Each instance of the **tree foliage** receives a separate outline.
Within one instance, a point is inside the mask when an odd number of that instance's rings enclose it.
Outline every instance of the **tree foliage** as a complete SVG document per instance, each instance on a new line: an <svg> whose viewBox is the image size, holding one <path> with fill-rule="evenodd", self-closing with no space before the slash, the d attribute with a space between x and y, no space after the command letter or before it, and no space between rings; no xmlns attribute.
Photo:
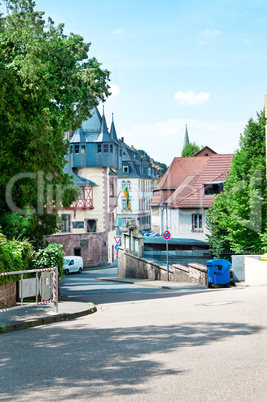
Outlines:
<svg viewBox="0 0 267 402"><path fill-rule="evenodd" d="M19 209L14 212L21 213L21 209L27 209L33 213L35 223L39 221L39 228L53 216L54 229L49 225L50 234L56 229L56 207L69 206L77 195L68 175L63 172L68 146L64 133L80 126L83 120L90 116L90 111L109 95L108 89L109 71L101 69L101 64L94 58L88 58L89 44L84 42L82 37L72 33L68 36L64 34L64 24L56 26L50 18L46 22L43 12L35 11L35 3L31 0L6 0L7 15L1 17L0 44L0 128L2 133L0 143L0 167L1 171L0 184L0 214L6 213L10 208L14 211L14 205ZM53 204L59 192L58 205ZM9 181L14 177L14 183Z"/></svg>
<svg viewBox="0 0 267 402"><path fill-rule="evenodd" d="M182 151L181 157L190 157L194 156L196 150L198 153L202 147L203 148L204 147L197 145L194 141L193 143L189 142L189 144L185 145Z"/></svg>
<svg viewBox="0 0 267 402"><path fill-rule="evenodd" d="M208 227L211 233L209 240L211 247L217 255L221 249L229 248L236 252L241 252L266 251L267 210L266 201L266 183L265 176L266 172L265 135L265 120L264 111L260 111L257 115L256 121L250 118L240 139L239 149L233 159L232 165L224 188L225 192L216 197L212 206L207 213L208 221Z"/></svg>
<svg viewBox="0 0 267 402"><path fill-rule="evenodd" d="M167 167L168 168L166 164L162 162L154 161L155 164L159 166L163 169L163 174L167 171ZM146 151L140 149L139 151L139 149L135 149L135 151L141 155L146 156L144 157L150 158L150 157L147 153Z"/></svg>
<svg viewBox="0 0 267 402"><path fill-rule="evenodd" d="M7 241L1 232L0 234L0 273L16 271L20 271L29 269L30 262L33 252L33 247L31 243L27 240L20 241L18 240ZM15 281L20 279L20 275L11 275L7 276L0 276L0 284Z"/></svg>

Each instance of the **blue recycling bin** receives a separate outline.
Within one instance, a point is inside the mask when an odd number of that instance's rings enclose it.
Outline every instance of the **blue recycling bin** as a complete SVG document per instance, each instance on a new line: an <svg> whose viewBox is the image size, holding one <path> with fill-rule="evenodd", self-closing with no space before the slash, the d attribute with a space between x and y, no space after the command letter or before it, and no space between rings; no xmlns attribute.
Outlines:
<svg viewBox="0 0 267 402"><path fill-rule="evenodd" d="M213 287L216 285L220 285L229 286L230 282L230 273L231 263L228 261L224 259L213 259L206 262L207 267L208 283L208 287Z"/></svg>

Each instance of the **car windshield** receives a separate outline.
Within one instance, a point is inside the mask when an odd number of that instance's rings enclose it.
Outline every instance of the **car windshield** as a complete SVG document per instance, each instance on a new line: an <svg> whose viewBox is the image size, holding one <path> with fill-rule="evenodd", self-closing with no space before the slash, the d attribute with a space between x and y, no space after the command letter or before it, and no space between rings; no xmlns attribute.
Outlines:
<svg viewBox="0 0 267 402"><path fill-rule="evenodd" d="M67 266L70 262L70 259L65 259L65 263Z"/></svg>

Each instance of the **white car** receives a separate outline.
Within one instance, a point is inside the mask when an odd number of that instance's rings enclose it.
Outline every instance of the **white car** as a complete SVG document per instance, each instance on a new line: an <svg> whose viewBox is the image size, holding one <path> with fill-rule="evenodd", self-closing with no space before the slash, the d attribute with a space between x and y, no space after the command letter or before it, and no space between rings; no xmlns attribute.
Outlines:
<svg viewBox="0 0 267 402"><path fill-rule="evenodd" d="M76 256L65 256L64 259L65 259L65 263L63 267L64 272L66 275L70 273L81 273L83 269L83 261L82 257Z"/></svg>

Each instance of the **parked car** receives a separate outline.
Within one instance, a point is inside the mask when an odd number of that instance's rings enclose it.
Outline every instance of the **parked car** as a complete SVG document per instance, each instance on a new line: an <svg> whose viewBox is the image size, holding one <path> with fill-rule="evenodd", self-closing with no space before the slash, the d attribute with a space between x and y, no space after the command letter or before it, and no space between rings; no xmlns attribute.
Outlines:
<svg viewBox="0 0 267 402"><path fill-rule="evenodd" d="M83 269L83 261L82 257L78 256L65 256L64 259L65 259L65 263L63 267L64 272L66 275L70 273L81 273Z"/></svg>

